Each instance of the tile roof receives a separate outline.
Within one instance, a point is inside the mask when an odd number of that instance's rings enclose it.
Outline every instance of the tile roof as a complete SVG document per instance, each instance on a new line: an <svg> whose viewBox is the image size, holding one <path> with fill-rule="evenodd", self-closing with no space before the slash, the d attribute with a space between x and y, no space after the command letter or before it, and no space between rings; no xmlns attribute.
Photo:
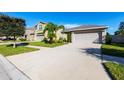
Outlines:
<svg viewBox="0 0 124 93"><path fill-rule="evenodd" d="M108 27L109 26L99 25L82 25L77 27L66 29L62 32L71 32L83 30L88 30L93 29L91 30L96 29L101 29L99 28L103 29L107 29Z"/></svg>
<svg viewBox="0 0 124 93"><path fill-rule="evenodd" d="M26 28L25 34L31 34L35 32L35 28L31 27L32 28Z"/></svg>

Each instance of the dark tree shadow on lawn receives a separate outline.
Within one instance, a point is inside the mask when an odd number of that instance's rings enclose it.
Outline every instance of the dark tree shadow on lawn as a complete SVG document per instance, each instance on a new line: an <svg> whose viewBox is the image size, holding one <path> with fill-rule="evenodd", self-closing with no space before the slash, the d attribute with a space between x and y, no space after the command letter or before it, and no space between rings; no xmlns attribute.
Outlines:
<svg viewBox="0 0 124 93"><path fill-rule="evenodd" d="M111 61L124 64L124 58L120 57L111 56L107 55L103 55L101 51L101 49L97 48L82 48L80 49L83 54L84 52L88 55L96 57L99 59L101 59L102 62L109 61Z"/></svg>
<svg viewBox="0 0 124 93"><path fill-rule="evenodd" d="M17 48L19 46L26 46L30 44L28 43L16 43ZM14 44L11 44L7 45L7 47L12 47L13 45Z"/></svg>

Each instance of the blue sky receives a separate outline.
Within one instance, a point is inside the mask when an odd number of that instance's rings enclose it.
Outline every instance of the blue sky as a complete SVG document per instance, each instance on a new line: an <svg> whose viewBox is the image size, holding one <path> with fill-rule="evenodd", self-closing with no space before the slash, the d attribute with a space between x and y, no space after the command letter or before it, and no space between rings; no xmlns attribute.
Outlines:
<svg viewBox="0 0 124 93"><path fill-rule="evenodd" d="M22 18L26 20L27 27L31 27L35 25L37 23L41 21L44 22L53 22L53 23L65 25L67 27L74 27L79 25L92 24L101 25L105 25L109 26L108 32L110 32L112 34L117 30L120 22L123 21L124 21L124 12L8 12L4 13L7 14L11 16L16 17Z"/></svg>

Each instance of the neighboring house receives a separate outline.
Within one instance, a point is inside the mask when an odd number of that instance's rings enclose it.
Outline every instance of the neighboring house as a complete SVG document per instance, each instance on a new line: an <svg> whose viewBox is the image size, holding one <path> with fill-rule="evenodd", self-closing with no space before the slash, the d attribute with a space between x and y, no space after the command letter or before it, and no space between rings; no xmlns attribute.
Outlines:
<svg viewBox="0 0 124 93"><path fill-rule="evenodd" d="M47 37L48 32L46 31L43 35L43 31L45 27L47 24L48 23L40 22L38 24L33 27L29 28L27 28L25 34L25 38L27 38L27 40L32 41L41 41L45 38L44 37L48 38ZM60 29L54 33L56 33L56 40L59 40L61 38L66 39L66 37L67 37L65 33L62 33L63 29Z"/></svg>
<svg viewBox="0 0 124 93"><path fill-rule="evenodd" d="M75 44L80 43L104 43L105 41L106 30L108 27L107 26L95 25L81 25L81 26L68 29L66 29L65 28L64 33L70 34L69 33L71 34L71 39L72 43L77 43Z"/></svg>
<svg viewBox="0 0 124 93"><path fill-rule="evenodd" d="M25 32L25 37L28 39L26 40L33 41L39 41L43 40L44 37L43 32L44 29L47 23L41 22L39 22L39 23L34 26L35 27L27 28Z"/></svg>

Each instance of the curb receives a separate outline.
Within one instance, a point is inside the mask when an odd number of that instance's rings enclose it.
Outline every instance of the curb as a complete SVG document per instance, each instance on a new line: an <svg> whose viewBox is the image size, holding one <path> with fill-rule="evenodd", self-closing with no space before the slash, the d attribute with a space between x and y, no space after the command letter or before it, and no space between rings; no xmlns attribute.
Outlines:
<svg viewBox="0 0 124 93"><path fill-rule="evenodd" d="M20 70L6 58L4 56L0 55L0 65L2 65L2 67L3 67L5 72L11 81L12 80L31 80L30 77L28 77L25 73Z"/></svg>

